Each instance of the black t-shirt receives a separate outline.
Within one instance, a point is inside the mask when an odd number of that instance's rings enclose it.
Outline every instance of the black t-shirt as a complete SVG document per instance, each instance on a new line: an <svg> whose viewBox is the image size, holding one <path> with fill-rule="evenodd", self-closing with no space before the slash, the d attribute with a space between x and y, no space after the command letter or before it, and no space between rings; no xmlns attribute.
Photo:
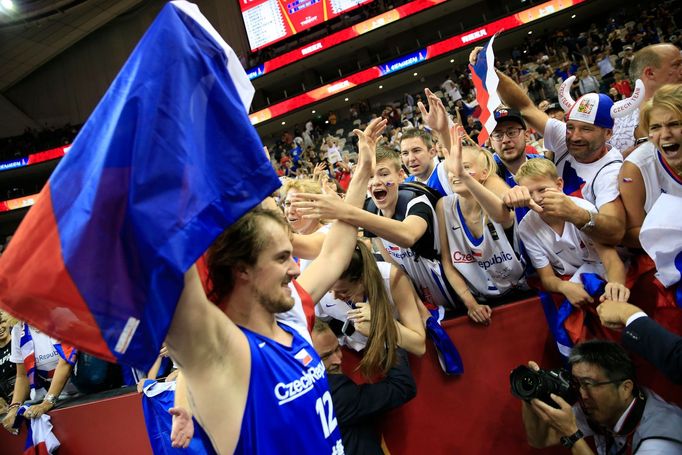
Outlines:
<svg viewBox="0 0 682 455"><path fill-rule="evenodd" d="M430 259L438 259L438 252L434 249L436 235L438 235L434 228L435 222L432 209L428 202L417 201L411 204L409 201L414 197L421 197L427 200L425 196L418 195L410 191L402 191L396 208L396 212L392 219L399 221L403 221L408 216L417 216L425 220L427 224L427 228L425 232L410 249L418 256ZM377 237L373 232L365 231L365 237Z"/></svg>
<svg viewBox="0 0 682 455"><path fill-rule="evenodd" d="M0 348L0 394L9 404L12 398L16 373L16 364L10 361L11 347L11 342L8 342L6 346Z"/></svg>

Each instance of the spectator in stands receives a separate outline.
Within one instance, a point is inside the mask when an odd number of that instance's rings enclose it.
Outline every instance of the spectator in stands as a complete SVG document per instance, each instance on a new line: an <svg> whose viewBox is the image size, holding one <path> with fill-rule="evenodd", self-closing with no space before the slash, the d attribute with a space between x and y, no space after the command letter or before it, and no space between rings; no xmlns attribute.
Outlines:
<svg viewBox="0 0 682 455"><path fill-rule="evenodd" d="M468 316L475 322L487 324L491 321L492 310L488 304L480 305L478 301L489 303L518 289L525 287L524 267L514 249L513 229L515 221L514 215L496 194L486 188L484 184L488 177L495 174L495 162L490 152L473 145L462 146L465 131L458 124L451 133L453 139L445 161L454 194L438 200L437 210L441 252L441 260L446 278L466 307Z"/></svg>
<svg viewBox="0 0 682 455"><path fill-rule="evenodd" d="M364 376L371 377L376 374L385 374L394 365L396 358L396 348L400 347L413 354L422 356L425 351L425 338L424 327L419 310L420 302L409 279L398 267L386 262L377 263L369 248L359 239L348 267L330 290L315 307L316 316L335 325L335 331L343 343L358 351L365 349L363 358L359 366Z"/></svg>
<svg viewBox="0 0 682 455"><path fill-rule="evenodd" d="M647 359L672 381L678 384L682 384L682 337L666 330L653 319L648 317L640 308L631 304L622 302L605 301L596 308L603 324L612 329L623 329L620 342L628 349Z"/></svg>
<svg viewBox="0 0 682 455"><path fill-rule="evenodd" d="M579 194L598 208L598 214L579 207L566 197L558 201L554 214L582 229L598 242L615 245L622 239L625 229L623 206L618 193L617 177L622 161L622 156L617 150L608 148L606 142L611 136L613 121L610 113L613 102L605 95L591 94L585 95L576 102L567 93L574 78L570 78L562 84L561 104L568 113L566 124L550 118L533 104L520 87L504 74L496 71L500 80L498 91L502 99L508 106L521 112L527 124L543 134L545 147L555 153L555 161L563 180L564 193L569 194ZM480 47L471 52L470 61L474 63ZM636 105L637 99L631 99L621 102ZM514 202L505 197L506 204L515 207Z"/></svg>
<svg viewBox="0 0 682 455"><path fill-rule="evenodd" d="M523 164L515 176L520 186L511 189L509 193L517 193L520 200L530 196L527 200L528 206L532 209L519 224L518 231L527 253L540 278L543 288L549 292L561 293L576 307L593 302L593 297L588 294L580 280L580 273L595 273L608 281L602 299L621 301L627 301L630 293L625 286L625 267L615 248L599 244L582 232L574 225L557 216L552 214L551 207L566 196L562 192L563 181L558 175L555 165L548 160L531 160ZM575 197L568 196L578 207L596 213L596 208L588 201ZM561 276L572 276L569 281L562 280Z"/></svg>
<svg viewBox="0 0 682 455"><path fill-rule="evenodd" d="M632 45L624 45L623 48L623 55L620 61L620 66L625 74L630 74L630 69L631 63L634 57L634 51Z"/></svg>
<svg viewBox="0 0 682 455"><path fill-rule="evenodd" d="M652 97L661 86L671 83L682 83L682 58L679 48L670 43L663 43L646 46L634 54L629 70L630 78L634 81L640 79L643 83L644 92L642 102L645 102ZM639 109L635 109L627 116L616 119L613 130L613 137L608 142L622 152L625 157L634 149L635 143L639 138L646 139L647 135L646 131L637 128L639 121Z"/></svg>
<svg viewBox="0 0 682 455"><path fill-rule="evenodd" d="M423 130L414 128L405 130L401 136L400 145L400 156L403 164L409 171L411 175L406 178L404 182L421 182L436 190L442 195L452 194L449 188L447 175L442 163L438 162L437 155L437 150L431 134Z"/></svg>
<svg viewBox="0 0 682 455"><path fill-rule="evenodd" d="M336 138L328 137L326 142L327 148L327 153L326 158L332 167L336 162L343 160L342 159L341 154L338 145L338 139Z"/></svg>
<svg viewBox="0 0 682 455"><path fill-rule="evenodd" d="M7 413L1 424L11 433L18 408L28 399L38 403L30 406L23 415L28 418L38 418L43 414L55 407L62 393L66 395L73 394L77 392L69 380L75 360L76 353L73 349L51 338L45 334L31 327L26 322L19 322L12 327L11 338L11 361L16 364L16 379L12 399ZM26 365L34 367L27 369Z"/></svg>
<svg viewBox="0 0 682 455"><path fill-rule="evenodd" d="M670 84L662 87L641 107L641 126L648 134L649 141L640 146L625 159L619 180L619 188L624 205L627 218L626 224L627 228L624 241L628 246L640 247L640 230L645 218L662 193L682 197L682 103L682 84Z"/></svg>
<svg viewBox="0 0 682 455"><path fill-rule="evenodd" d="M580 95L584 95L588 93L598 93L599 89L599 81L595 77L591 75L588 69L584 68L580 70L580 78L578 83Z"/></svg>
<svg viewBox="0 0 682 455"><path fill-rule="evenodd" d="M457 84L448 76L445 81L441 84L441 88L445 91L452 102L455 102L462 99L462 95Z"/></svg>
<svg viewBox="0 0 682 455"><path fill-rule="evenodd" d="M495 153L494 157L497 168L497 173L505 182L510 187L516 186L514 175L521 165L529 159L542 157L542 155L526 154L526 148L528 141L528 134L524 120L519 112L509 109L503 107L495 110L494 114L497 124L490 137L490 144Z"/></svg>
<svg viewBox="0 0 682 455"><path fill-rule="evenodd" d="M637 384L634 365L623 348L613 342L601 340L591 340L577 345L572 349L568 360L579 401L572 407L559 396L552 394L551 398L558 404L558 409L536 399L523 403L522 416L529 444L535 448L554 447L560 444L568 448L573 448L573 453L594 454L584 438L593 436L598 455L621 453L640 453L673 454L682 453L682 410L676 406L666 402L652 391ZM537 370L539 366L534 362L529 362L530 367Z"/></svg>
<svg viewBox="0 0 682 455"><path fill-rule="evenodd" d="M14 364L10 359L11 355L11 330L13 319L10 315L0 310L0 415L4 415L11 401L13 393L16 374L16 368Z"/></svg>
<svg viewBox="0 0 682 455"><path fill-rule="evenodd" d="M632 88L628 79L624 79L622 71L615 71L615 82L610 86L616 89L619 94L624 98L629 98L632 94Z"/></svg>
<svg viewBox="0 0 682 455"><path fill-rule="evenodd" d="M381 437L375 427L377 420L382 414L407 402L416 396L416 385L410 369L406 353L399 348L396 352L396 362L387 372L385 378L375 383L358 385L342 372L342 352L336 337L326 324L317 320L312 332L313 346L324 363L335 410L342 436L345 452L349 454L378 455L383 454Z"/></svg>

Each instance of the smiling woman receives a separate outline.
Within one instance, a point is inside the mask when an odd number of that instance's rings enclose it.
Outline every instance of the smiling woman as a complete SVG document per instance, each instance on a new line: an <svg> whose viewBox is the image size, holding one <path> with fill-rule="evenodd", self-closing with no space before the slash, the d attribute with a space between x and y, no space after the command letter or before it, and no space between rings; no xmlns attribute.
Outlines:
<svg viewBox="0 0 682 455"><path fill-rule="evenodd" d="M630 154L624 162L619 180L619 189L626 212L627 228L625 241L630 246L640 247L639 233L644 220L661 194L665 193L673 196L682 197L682 84L670 84L662 87L642 106L640 126L648 133L649 141L641 145Z"/></svg>

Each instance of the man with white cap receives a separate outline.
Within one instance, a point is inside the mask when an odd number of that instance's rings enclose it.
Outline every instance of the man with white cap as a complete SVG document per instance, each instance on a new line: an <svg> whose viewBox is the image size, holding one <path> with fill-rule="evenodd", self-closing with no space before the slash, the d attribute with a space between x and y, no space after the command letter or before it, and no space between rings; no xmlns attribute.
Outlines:
<svg viewBox="0 0 682 455"><path fill-rule="evenodd" d="M615 104L607 95L593 93L587 94L574 101L568 93L575 77L568 78L561 86L559 100L566 113L566 123L549 117L546 113L541 111L513 80L497 70L499 80L498 93L507 106L520 112L527 124L543 134L546 148L555 152L555 163L564 182L564 194L554 193L544 198L543 210L576 226L595 240L606 245L616 245L625 234L624 209L618 193L617 177L623 160L619 151L605 144L611 136L615 116L628 115L631 109L638 106L644 91L640 81L631 97ZM509 191L503 198L506 204L512 207L528 206L531 197L526 188L518 186ZM596 206L599 212L595 214L576 205L567 195L574 195L587 200ZM481 48L477 48L470 54L470 62L474 62Z"/></svg>

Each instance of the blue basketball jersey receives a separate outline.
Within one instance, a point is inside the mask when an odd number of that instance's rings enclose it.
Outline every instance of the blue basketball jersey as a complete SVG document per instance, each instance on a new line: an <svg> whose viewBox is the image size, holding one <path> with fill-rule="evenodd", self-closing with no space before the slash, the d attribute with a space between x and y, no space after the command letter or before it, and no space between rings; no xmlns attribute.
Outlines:
<svg viewBox="0 0 682 455"><path fill-rule="evenodd" d="M447 174L444 169L439 169L444 164L439 162L434 168L432 172L427 181L423 182L423 183L432 188L438 191L442 196L446 196L452 193L447 180ZM409 175L403 182L413 182L417 181L414 175Z"/></svg>
<svg viewBox="0 0 682 455"><path fill-rule="evenodd" d="M291 348L241 327L249 342L251 354L251 370L249 390L236 454L280 454L343 455L344 451L340 432L333 408L324 365L312 346L291 328L280 323L282 329L292 334L293 338Z"/></svg>

